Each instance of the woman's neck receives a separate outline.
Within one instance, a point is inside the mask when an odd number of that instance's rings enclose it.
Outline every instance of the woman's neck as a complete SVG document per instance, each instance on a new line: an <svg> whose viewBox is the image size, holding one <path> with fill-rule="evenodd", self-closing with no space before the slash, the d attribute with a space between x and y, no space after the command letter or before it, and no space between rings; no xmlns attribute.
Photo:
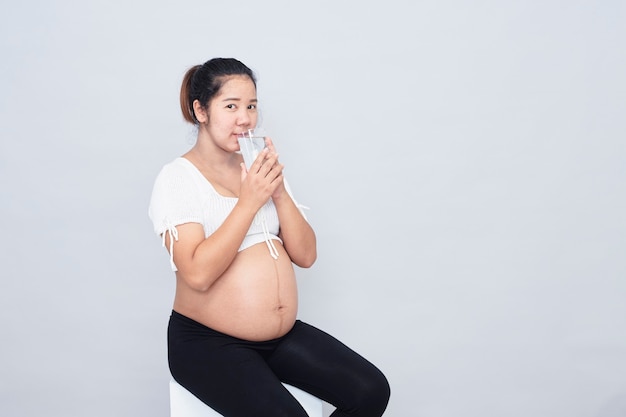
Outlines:
<svg viewBox="0 0 626 417"><path fill-rule="evenodd" d="M227 152L220 148L213 146L209 146L208 141L202 142L199 137L198 142L183 156L191 162L206 176L214 179L228 177L232 175L238 175L240 171L240 164L242 161L242 156L234 152Z"/></svg>

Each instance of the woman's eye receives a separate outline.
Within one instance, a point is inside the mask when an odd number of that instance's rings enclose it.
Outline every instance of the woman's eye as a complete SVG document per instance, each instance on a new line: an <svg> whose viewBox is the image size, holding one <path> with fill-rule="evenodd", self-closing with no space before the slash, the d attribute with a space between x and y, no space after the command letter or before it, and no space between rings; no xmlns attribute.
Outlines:
<svg viewBox="0 0 626 417"><path fill-rule="evenodd" d="M248 107L249 110L255 110L257 107L257 105L255 104L250 104Z"/></svg>
<svg viewBox="0 0 626 417"><path fill-rule="evenodd" d="M236 107L236 105L234 104L228 104L226 107L226 108L231 109L235 109Z"/></svg>

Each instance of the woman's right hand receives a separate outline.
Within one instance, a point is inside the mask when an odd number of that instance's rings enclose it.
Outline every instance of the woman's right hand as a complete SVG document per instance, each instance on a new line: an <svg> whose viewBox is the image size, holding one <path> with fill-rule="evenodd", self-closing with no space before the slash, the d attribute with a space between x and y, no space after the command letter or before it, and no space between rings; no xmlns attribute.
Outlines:
<svg viewBox="0 0 626 417"><path fill-rule="evenodd" d="M275 191L283 182L283 175L282 173L284 166L278 162L278 155L265 147L261 152L251 166L249 170L246 170L245 164L241 162L241 183L239 197L239 202L249 204L257 211L264 205Z"/></svg>

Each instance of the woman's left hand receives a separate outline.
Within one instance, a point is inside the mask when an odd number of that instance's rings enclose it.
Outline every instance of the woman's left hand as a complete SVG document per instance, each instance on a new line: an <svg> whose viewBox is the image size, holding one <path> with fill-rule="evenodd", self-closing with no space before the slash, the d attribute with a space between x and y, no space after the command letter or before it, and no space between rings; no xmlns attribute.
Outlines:
<svg viewBox="0 0 626 417"><path fill-rule="evenodd" d="M281 197L285 192L284 182L281 181L280 185L278 185L272 195L272 199L276 199ZM270 137L266 137L265 142L270 154L277 154L276 151L274 144ZM276 163L278 163L278 160L276 160Z"/></svg>

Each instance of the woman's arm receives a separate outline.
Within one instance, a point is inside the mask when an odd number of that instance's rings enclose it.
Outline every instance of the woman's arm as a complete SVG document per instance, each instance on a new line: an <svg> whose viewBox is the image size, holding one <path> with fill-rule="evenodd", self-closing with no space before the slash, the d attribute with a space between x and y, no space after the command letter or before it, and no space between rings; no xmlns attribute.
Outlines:
<svg viewBox="0 0 626 417"><path fill-rule="evenodd" d="M221 226L206 239L203 226L197 223L188 223L177 226L178 239L173 241L173 259L177 269L177 276L187 283L189 287L202 292L208 290L213 283L220 277L233 261L254 217L256 211L237 204ZM166 248L170 247L170 234L166 232L165 243Z"/></svg>
<svg viewBox="0 0 626 417"><path fill-rule="evenodd" d="M297 265L304 268L311 267L317 258L316 243L316 237L312 228L306 220L285 188L284 179L281 174L281 179L280 184L272 195L272 198L277 210L280 224L280 237L283 241L284 246L292 261ZM266 139L268 150L277 157L273 143L269 137ZM282 173L282 165L279 165Z"/></svg>
<svg viewBox="0 0 626 417"><path fill-rule="evenodd" d="M292 261L297 265L303 268L307 268L313 265L317 257L316 246L316 237L312 228L306 220L292 199L283 187L283 191L276 196L272 197L277 210L280 223L280 231L279 236L283 241L284 246Z"/></svg>
<svg viewBox="0 0 626 417"><path fill-rule="evenodd" d="M178 270L176 275L183 279L190 287L200 291L206 291L226 270L235 258L257 212L268 200L282 182L282 167L277 162L277 156L265 151L254 163L248 173L242 165L240 193L236 205L223 222L213 234L205 239L203 226L197 223L188 223L177 226L178 238L173 241L173 259ZM171 236L167 232L165 245L169 248ZM265 159L269 163L262 163Z"/></svg>

